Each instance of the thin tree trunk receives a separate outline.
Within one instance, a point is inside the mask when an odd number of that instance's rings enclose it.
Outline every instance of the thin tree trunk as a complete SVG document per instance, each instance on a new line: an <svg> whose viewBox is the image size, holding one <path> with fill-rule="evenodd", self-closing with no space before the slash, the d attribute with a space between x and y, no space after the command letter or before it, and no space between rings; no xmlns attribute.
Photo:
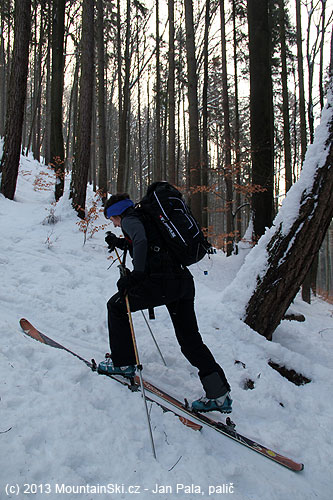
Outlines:
<svg viewBox="0 0 333 500"><path fill-rule="evenodd" d="M300 123L301 145L301 159L300 163L302 164L304 160L307 146L306 114L305 109L305 103L304 80L303 60L302 39L301 12L301 4L300 0L296 0L296 19L297 41L297 53L298 71L299 93L299 105Z"/></svg>
<svg viewBox="0 0 333 500"><path fill-rule="evenodd" d="M51 123L51 47L52 43L51 36L52 14L52 5L48 4L48 9L47 13L48 21L48 38L47 47L46 64L46 68L47 76L46 74L45 103L45 128L43 148L44 159L46 164L50 164L50 145Z"/></svg>
<svg viewBox="0 0 333 500"><path fill-rule="evenodd" d="M137 80L138 90L137 88L138 96L138 149L139 171L139 198L141 199L143 195L143 172L142 149L142 129L141 106L141 92L140 69L140 56L139 33L139 23L140 17L137 9L137 19L136 34L137 38L136 42L137 58L137 70L138 68Z"/></svg>
<svg viewBox="0 0 333 500"><path fill-rule="evenodd" d="M238 71L237 38L236 15L236 4L235 0L232 0L232 8L233 30L233 43L234 65L234 89L235 97L234 95L235 118L235 159L236 181L237 186L241 186L241 163L240 140L240 120L238 96ZM236 191L236 209L238 210L236 216L236 228L235 235L236 241L240 240L242 236L241 232L242 224L241 211L237 209L241 206L241 193L238 188Z"/></svg>
<svg viewBox="0 0 333 500"><path fill-rule="evenodd" d="M147 161L147 184L149 185L151 181L151 164L150 143L150 96L149 77L148 75L147 84L147 107L146 124L147 122L146 131L146 135Z"/></svg>
<svg viewBox="0 0 333 500"><path fill-rule="evenodd" d="M169 26L169 52L168 57L169 63L168 86L168 109L169 125L168 130L169 134L168 151L168 179L171 184L176 185L176 146L175 123L175 55L174 32L174 0L168 0Z"/></svg>
<svg viewBox="0 0 333 500"><path fill-rule="evenodd" d="M227 241L226 246L227 252L227 256L231 256L234 246L233 208L233 178L231 156L231 141L230 120L228 84L226 44L225 21L224 0L220 0L221 33L222 65L222 102L224 126L224 148L223 146L225 157L224 176L226 187L226 208L227 230Z"/></svg>
<svg viewBox="0 0 333 500"><path fill-rule="evenodd" d="M63 122L62 110L64 61L64 34L65 6L66 0L55 0L53 7L52 40L52 70L51 93L51 124L50 147L50 163L54 170L56 175L55 194L56 201L58 201L63 194L64 190L64 184L65 172L64 157Z"/></svg>
<svg viewBox="0 0 333 500"><path fill-rule="evenodd" d="M120 0L117 0L117 64L118 86L118 101L119 123L119 137L120 135L121 124L122 110L122 103L123 99L122 92L122 58L121 35L121 21L120 4Z"/></svg>
<svg viewBox="0 0 333 500"><path fill-rule="evenodd" d="M103 16L103 0L97 0L97 40L98 62L98 125L99 131L98 135L99 141L99 151L98 186L103 203L107 200L107 175L106 152L106 130L105 107L105 76L104 78L105 68L104 41Z"/></svg>
<svg viewBox="0 0 333 500"><path fill-rule="evenodd" d="M193 15L193 7L192 0L184 0L185 8L186 44L187 67L188 81L189 122L189 147L188 164L190 184L191 194L191 209L195 217L201 225L202 216L201 199L201 171L200 167L201 157L199 131L199 117L198 106L197 77L194 30Z"/></svg>
<svg viewBox="0 0 333 500"><path fill-rule="evenodd" d="M324 61L323 63L324 55L324 50L325 28L325 24L326 4L327 0L321 0L322 8L322 14L321 18L322 22L321 29L320 55L319 81L319 86L320 104L321 110L323 109L324 105L324 92L323 75L323 71Z"/></svg>
<svg viewBox="0 0 333 500"><path fill-rule="evenodd" d="M86 191L90 161L91 135L92 112L94 65L94 0L83 0L82 17L82 33L81 44L82 56L79 103L78 134L75 149L71 188L72 205L80 218L85 218L85 213Z"/></svg>
<svg viewBox="0 0 333 500"><path fill-rule="evenodd" d="M129 115L130 95L129 83L130 75L130 64L131 66L130 55L130 0L127 0L126 36L125 55L125 76L123 92L123 104L121 110L121 114L119 136L119 157L117 181L117 192L125 192L126 180L127 176L126 169L128 165L127 152L128 124ZM120 88L118 92L122 92Z"/></svg>
<svg viewBox="0 0 333 500"><path fill-rule="evenodd" d="M159 0L156 0L155 4L156 12L156 79L155 102L155 146L154 176L153 180L158 181L162 180L162 156L161 143L162 139L161 128L161 88L160 65L160 47L159 24Z"/></svg>
<svg viewBox="0 0 333 500"><path fill-rule="evenodd" d="M209 47L210 10L210 0L206 0L205 11L205 26L203 50L204 68L203 82L202 99L202 163L201 167L202 175L201 177L203 189L202 196L202 226L208 229L208 191L209 187L208 182L208 166L209 162L208 153L208 93L209 75L208 71L209 57L208 51Z"/></svg>
<svg viewBox="0 0 333 500"><path fill-rule="evenodd" d="M0 137L4 136L6 111L5 107L6 95L6 65L5 52L3 30L4 32L4 18L3 5L0 5L0 14L1 18L0 33Z"/></svg>
<svg viewBox="0 0 333 500"><path fill-rule="evenodd" d="M318 42L319 30L317 26L317 32L311 49L310 44L312 38L311 33L312 20L315 9L313 4L313 0L312 0L308 6L308 16L307 39L307 45L306 43L307 50L306 55L308 70L308 107L307 109L308 113L309 133L310 143L313 143L314 137L314 113L313 90L313 85L315 65L315 57L317 53L317 44Z"/></svg>
<svg viewBox="0 0 333 500"><path fill-rule="evenodd" d="M279 11L280 33L281 55L282 73L281 71L282 87L282 94L283 100L282 104L283 110L283 125L284 147L285 178L285 193L289 190L292 184L291 148L290 141L290 131L289 108L288 85L287 57L286 46L285 19L285 4L284 0L279 0Z"/></svg>

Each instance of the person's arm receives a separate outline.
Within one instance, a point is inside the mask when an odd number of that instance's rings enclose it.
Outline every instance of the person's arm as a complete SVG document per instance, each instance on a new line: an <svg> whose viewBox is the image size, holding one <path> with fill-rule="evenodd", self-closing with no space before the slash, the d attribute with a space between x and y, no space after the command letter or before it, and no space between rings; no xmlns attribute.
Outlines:
<svg viewBox="0 0 333 500"><path fill-rule="evenodd" d="M144 272L146 267L147 247L147 240L144 226L138 217L129 215L125 216L121 223L123 231L127 234L132 241L133 249L133 270L137 272Z"/></svg>

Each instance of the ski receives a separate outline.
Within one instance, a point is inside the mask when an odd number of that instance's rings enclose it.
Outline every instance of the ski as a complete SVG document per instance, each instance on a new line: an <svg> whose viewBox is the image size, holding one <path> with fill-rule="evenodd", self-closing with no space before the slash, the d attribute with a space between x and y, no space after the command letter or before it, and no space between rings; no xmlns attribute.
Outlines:
<svg viewBox="0 0 333 500"><path fill-rule="evenodd" d="M191 409L186 400L184 404L164 391L158 388L148 381L144 380L144 386L147 391L167 402L185 413L190 417L226 436L281 465L293 471L298 472L304 470L304 464L296 462L290 458L280 454L253 440L239 433L235 430L235 426L228 416L225 423L215 420L205 414L196 412Z"/></svg>
<svg viewBox="0 0 333 500"><path fill-rule="evenodd" d="M304 465L276 452L241 434L235 430L235 426L228 417L225 423L215 420L205 414L196 412L191 409L186 401L183 403L171 395L156 386L147 380L143 380L144 388L151 395L146 399L159 405L165 411L171 411L181 420L183 424L195 430L199 430L204 426L209 427L273 461L295 472L304 470ZM96 372L96 364L93 360L90 362L64 346L50 338L38 330L26 319L21 319L20 322L21 327L25 334L44 344L63 350L69 353L82 361L92 370ZM123 377L119 376L103 374L124 385L133 390L140 390L139 381L139 377L135 376L132 382ZM169 406L165 406L166 402Z"/></svg>
<svg viewBox="0 0 333 500"><path fill-rule="evenodd" d="M24 333L28 336L44 344L67 352L81 361L93 371L98 373L96 364L94 360L90 361L87 360L71 350L47 336L34 327L28 320L22 318L20 321L20 325ZM176 411L167 407L161 403L147 397L146 399L153 403L155 403L163 409L163 411L167 412L171 411L184 425L194 430L202 430L202 425L192 421L183 415L180 414ZM138 377L133 383L128 379L121 376L111 375L102 373L106 376L129 388L132 391L140 391L140 385Z"/></svg>

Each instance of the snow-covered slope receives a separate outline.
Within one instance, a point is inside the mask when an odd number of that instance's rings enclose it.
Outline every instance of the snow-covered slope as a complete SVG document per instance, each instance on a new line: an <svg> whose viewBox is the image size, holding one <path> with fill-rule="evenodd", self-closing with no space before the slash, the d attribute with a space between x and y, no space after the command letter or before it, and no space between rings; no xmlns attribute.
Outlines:
<svg viewBox="0 0 333 500"><path fill-rule="evenodd" d="M239 255L228 259L221 253L191 268L196 280L196 307L200 329L205 340L225 370L232 387L233 417L240 432L305 464L305 470L297 475L208 429L197 432L185 427L170 413L164 413L155 405L149 406L158 461L152 458L141 395L132 393L108 379L92 373L78 360L65 353L40 344L24 336L18 324L20 317L26 317L42 331L87 358L102 359L108 348L106 317L106 302L115 291L118 274L117 263L111 269L103 231L99 231L83 245L83 237L66 193L54 210L59 222L51 226L45 220L53 209L53 177L49 170L29 157L22 159L15 202L0 197L0 443L0 498L13 497L20 487L18 498L54 499L127 499L131 498L184 499L231 497L238 500L306 500L311 499L330 500L332 493L332 438L333 406L332 397L333 309L317 297L310 306L296 299L293 309L305 315L305 323L282 322L271 343L252 331L238 319L236 295L233 309L222 301L223 292L235 276L249 250L242 248ZM168 365L163 366L140 312L133 315L139 350L145 376L180 398L193 398L201 394L201 387L195 371L180 353L166 308L156 308L156 319L151 325ZM266 363L269 359L300 372L313 381L299 388L282 377ZM254 382L254 390L244 389L248 378ZM96 225L106 223L102 216ZM88 206L94 195L90 190Z"/></svg>

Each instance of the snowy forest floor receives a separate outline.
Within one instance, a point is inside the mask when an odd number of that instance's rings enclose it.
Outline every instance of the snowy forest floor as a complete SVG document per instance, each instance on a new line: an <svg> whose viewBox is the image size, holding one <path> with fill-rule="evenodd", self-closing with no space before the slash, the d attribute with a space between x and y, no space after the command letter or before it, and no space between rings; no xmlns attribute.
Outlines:
<svg viewBox="0 0 333 500"><path fill-rule="evenodd" d="M316 297L310 306L297 297L291 309L306 316L303 323L282 321L270 343L246 326L235 313L237 301L232 310L223 303L223 291L232 281L250 250L244 245L237 256L226 258L222 252L191 267L196 282L196 308L200 330L204 339L225 371L232 387L233 409L232 418L237 424L238 431L279 452L305 464L304 472L293 473L209 429L196 432L182 425L178 419L155 405L149 405L158 461L152 458L143 405L140 395L88 370L83 363L66 353L38 343L24 336L18 324L20 317L26 317L40 330L84 357L101 360L109 349L106 319L106 302L115 291L118 275L117 262L111 269L102 229L84 243L67 191L54 210L58 223L51 225L45 221L53 209L53 177L52 172L29 157L22 159L14 203L0 196L0 391L0 497L47 499L161 499L231 498L239 500L329 500L332 496L333 481L330 471L333 465L332 449L333 307ZM168 365L164 368L140 312L133 315L139 350L145 376L180 399L199 397L202 392L196 371L181 354L165 307L155 309L156 319L151 325ZM270 360L311 378L311 383L297 387L270 367ZM93 192L88 189L88 207L92 204ZM102 213L95 225L106 224ZM127 491L130 486L137 486L136 495ZM80 494L76 493L78 485L87 487ZM177 485L190 486L192 490L177 489ZM102 486L110 489L105 493Z"/></svg>

